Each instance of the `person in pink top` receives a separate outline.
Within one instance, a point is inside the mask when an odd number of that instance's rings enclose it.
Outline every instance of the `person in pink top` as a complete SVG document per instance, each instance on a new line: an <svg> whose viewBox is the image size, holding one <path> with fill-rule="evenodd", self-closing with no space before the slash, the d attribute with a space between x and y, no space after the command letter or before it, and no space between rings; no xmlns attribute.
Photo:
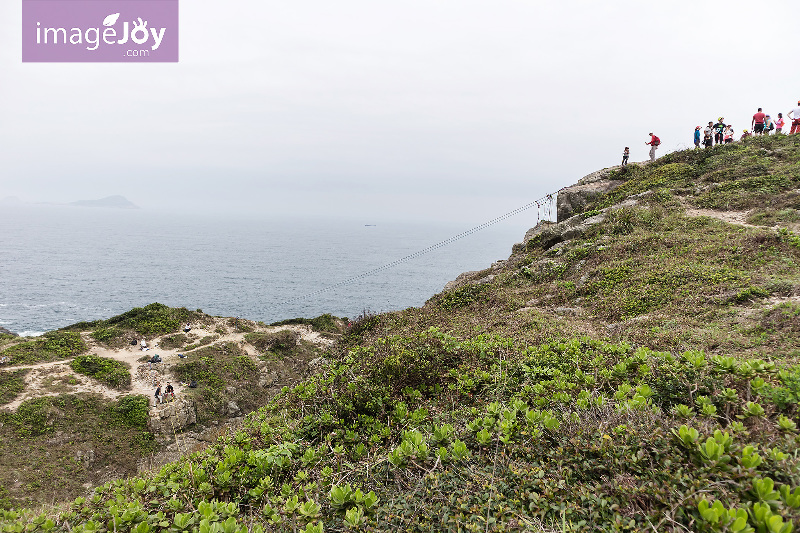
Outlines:
<svg viewBox="0 0 800 533"><path fill-rule="evenodd" d="M778 113L777 119L774 122L776 130L776 134L778 134L782 133L782 128L785 124L782 113Z"/></svg>
<svg viewBox="0 0 800 533"><path fill-rule="evenodd" d="M762 108L759 107L757 113L753 115L753 118L751 122L751 128L754 133L758 135L762 135L764 128L764 120L766 116L762 111Z"/></svg>
<svg viewBox="0 0 800 533"><path fill-rule="evenodd" d="M792 125L791 129L790 134L800 133L800 101L798 101L798 106L787 113L787 118L792 119Z"/></svg>

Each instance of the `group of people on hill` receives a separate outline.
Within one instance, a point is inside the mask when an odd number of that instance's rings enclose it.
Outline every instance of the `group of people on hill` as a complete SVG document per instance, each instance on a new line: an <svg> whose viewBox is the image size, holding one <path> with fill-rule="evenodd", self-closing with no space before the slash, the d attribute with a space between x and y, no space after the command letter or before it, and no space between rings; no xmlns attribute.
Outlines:
<svg viewBox="0 0 800 533"><path fill-rule="evenodd" d="M724 122L724 117L719 117L717 122L709 121L707 127L696 126L694 133L694 148L699 149L701 144L708 149L715 144L731 143L735 141L735 133L733 126ZM777 118L773 119L769 114L765 114L762 108L758 108L751 121L751 128L743 130L740 141L752 135L769 135L773 130L777 134L781 134L786 123L782 113L777 113ZM800 134L800 99L795 107L786 114L786 118L791 120L791 128L788 134ZM650 161L655 161L655 151L661 143L660 139L652 133L647 134L652 138L644 144L651 146L649 154ZM622 166L627 166L630 153L629 147L625 147L623 153Z"/></svg>
<svg viewBox="0 0 800 533"><path fill-rule="evenodd" d="M702 142L701 138L701 126L696 126L694 134L694 142L695 148L699 149L701 144L707 148L715 144L730 143L735 140L735 133L732 125L724 123L724 117L719 117L717 124L712 121L702 130ZM744 139L753 135L768 135L773 131L777 134L781 134L786 123L782 113L778 113L776 119L765 113L762 108L758 108L751 121L751 128L743 130L740 140ZM798 101L797 107L790 110L787 114L787 118L792 121L789 134L795 134L800 133L800 101Z"/></svg>

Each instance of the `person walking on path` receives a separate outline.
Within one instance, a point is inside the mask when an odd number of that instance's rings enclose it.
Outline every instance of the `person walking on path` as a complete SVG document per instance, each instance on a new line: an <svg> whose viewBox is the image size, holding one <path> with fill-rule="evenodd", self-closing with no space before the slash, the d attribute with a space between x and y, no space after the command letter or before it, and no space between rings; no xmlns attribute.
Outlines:
<svg viewBox="0 0 800 533"><path fill-rule="evenodd" d="M695 149L699 149L701 140L701 128L702 127L698 126L695 128L694 135L694 141Z"/></svg>
<svg viewBox="0 0 800 533"><path fill-rule="evenodd" d="M754 134L761 135L764 129L764 122L766 115L763 113L762 108L759 107L757 113L753 115L751 123L751 128Z"/></svg>
<svg viewBox="0 0 800 533"><path fill-rule="evenodd" d="M629 157L629 147L625 147L623 154L623 157L621 165L623 166L627 166Z"/></svg>
<svg viewBox="0 0 800 533"><path fill-rule="evenodd" d="M660 140L657 136L650 132L651 140L645 144L651 146L649 153L650 161L655 161L655 154L656 150L660 144Z"/></svg>
<svg viewBox="0 0 800 533"><path fill-rule="evenodd" d="M782 133L782 129L785 124L782 113L778 113L777 118L775 121L776 133L776 134L780 134Z"/></svg>
<svg viewBox="0 0 800 533"><path fill-rule="evenodd" d="M790 134L800 133L800 101L798 101L798 106L787 113L787 118L790 118L792 120L792 124Z"/></svg>
<svg viewBox="0 0 800 533"><path fill-rule="evenodd" d="M726 127L726 124L724 124L724 117L719 117L718 122L713 126L714 132L714 138L715 144L722 144L724 140L724 131Z"/></svg>

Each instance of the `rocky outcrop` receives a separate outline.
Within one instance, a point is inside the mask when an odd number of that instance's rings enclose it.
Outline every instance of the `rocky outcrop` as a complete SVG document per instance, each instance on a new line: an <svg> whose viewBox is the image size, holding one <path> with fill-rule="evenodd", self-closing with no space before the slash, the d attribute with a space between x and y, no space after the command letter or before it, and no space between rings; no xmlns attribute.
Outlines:
<svg viewBox="0 0 800 533"><path fill-rule="evenodd" d="M547 250L563 242L584 236L591 226L603 222L607 213L611 210L637 205L638 200L633 198L621 203L602 210L596 215L584 219L582 215L576 215L562 222L555 223L544 220L526 232L523 242L515 244L512 250L512 254L522 253L532 241L536 240L536 246Z"/></svg>
<svg viewBox="0 0 800 533"><path fill-rule="evenodd" d="M184 397L178 397L173 401L153 407L150 411L149 430L157 436L171 436L197 422L196 408L194 403L191 399Z"/></svg>
<svg viewBox="0 0 800 533"><path fill-rule="evenodd" d="M622 181L609 179L611 172L620 167L614 166L591 173L580 180L575 185L566 188L559 192L557 198L557 222L564 222L576 214L582 212L591 204L605 194L611 191L620 185Z"/></svg>
<svg viewBox="0 0 800 533"><path fill-rule="evenodd" d="M444 287L443 291L449 291L457 289L467 285L481 285L492 282L496 276L493 274L488 274L478 279L473 279L477 276L487 271L469 271L461 274L454 280L447 283ZM499 260L492 264L489 270L494 271L500 270L506 260Z"/></svg>
<svg viewBox="0 0 800 533"><path fill-rule="evenodd" d="M6 329L7 328L0 327L0 334L4 334L14 336L18 336L17 334L11 331Z"/></svg>

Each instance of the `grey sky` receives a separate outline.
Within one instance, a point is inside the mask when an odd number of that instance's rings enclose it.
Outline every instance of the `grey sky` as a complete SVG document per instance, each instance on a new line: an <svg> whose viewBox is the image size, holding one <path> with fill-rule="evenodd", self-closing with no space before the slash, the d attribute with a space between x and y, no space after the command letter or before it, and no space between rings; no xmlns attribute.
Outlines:
<svg viewBox="0 0 800 533"><path fill-rule="evenodd" d="M15 195L27 201L69 201L121 193L142 207L250 212L335 214L413 218L443 217L479 223L567 185L593 170L618 163L624 146L630 146L633 160L645 159L647 132L654 131L664 141L660 153L691 144L693 128L723 115L741 133L759 105L774 116L791 108L800 97L800 62L791 33L800 23L796 2L693 1L665 2L617 1L546 2L445 0L361 1L182 0L180 58L178 64L22 64L20 45L21 0L0 1L0 198Z"/></svg>

